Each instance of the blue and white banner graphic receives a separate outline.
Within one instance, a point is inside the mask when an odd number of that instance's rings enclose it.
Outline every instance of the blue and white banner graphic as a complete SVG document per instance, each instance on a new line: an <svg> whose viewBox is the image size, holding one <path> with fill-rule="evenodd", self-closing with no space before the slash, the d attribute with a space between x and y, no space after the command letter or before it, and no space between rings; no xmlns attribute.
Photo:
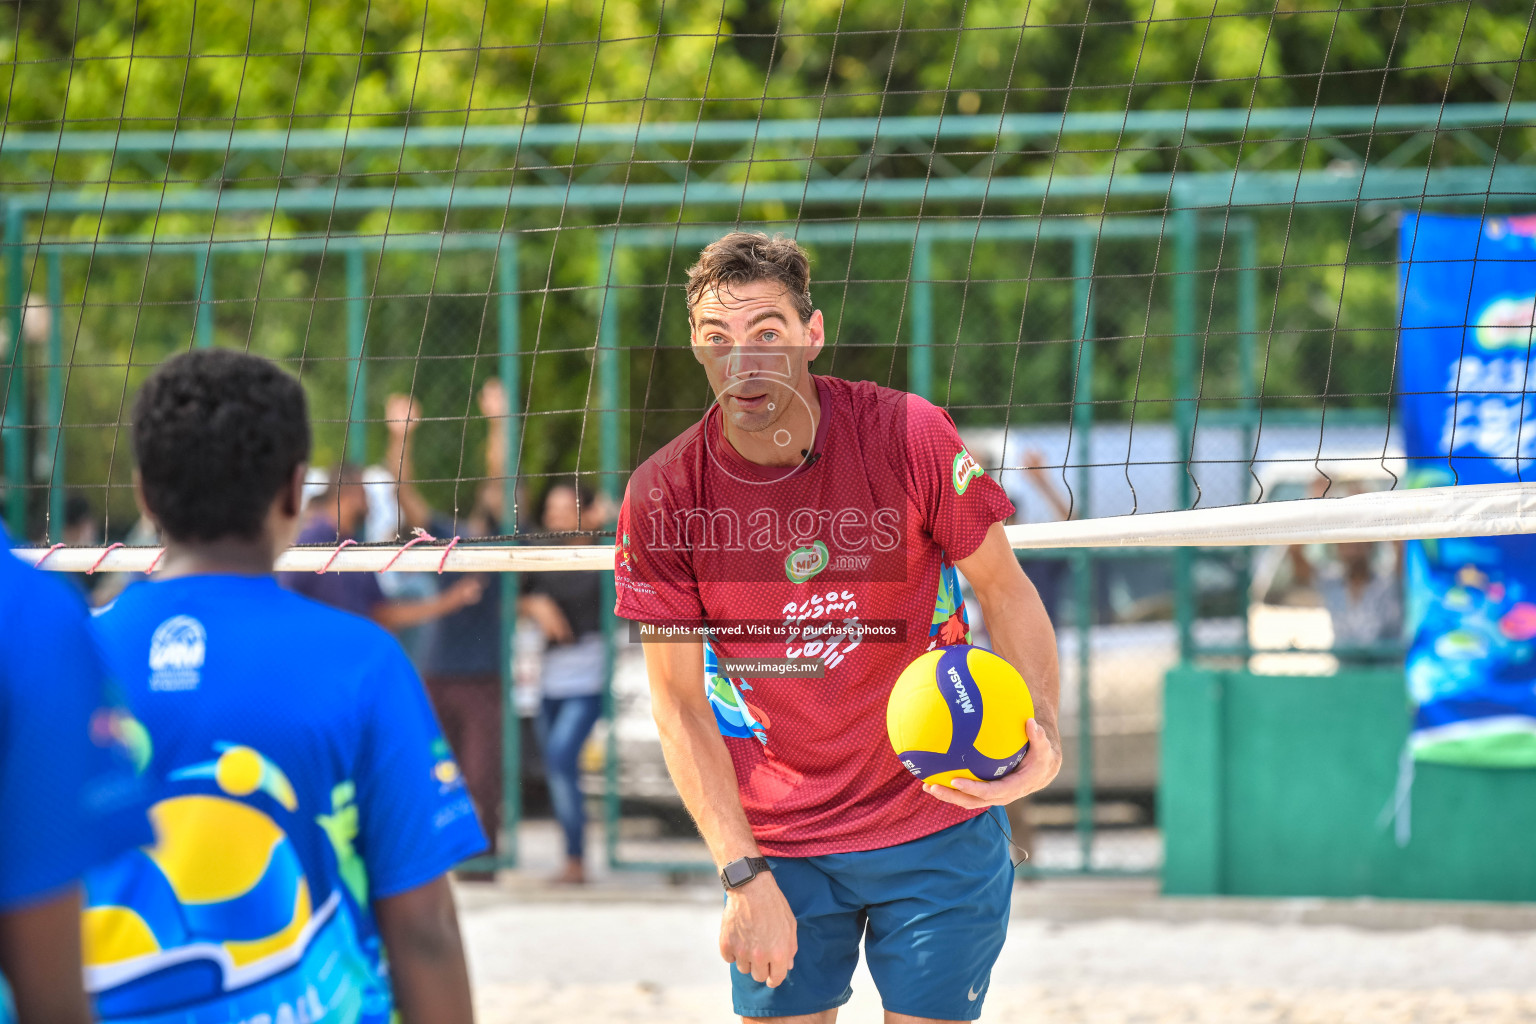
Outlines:
<svg viewBox="0 0 1536 1024"><path fill-rule="evenodd" d="M1532 327L1536 314L1536 216L1493 218L1407 214L1400 229L1401 311L1398 392L1412 487L1536 480L1536 363L1532 362ZM1416 711L1410 749L1415 760L1490 767L1536 767L1536 536L1411 541L1407 550L1409 650L1406 681Z"/></svg>

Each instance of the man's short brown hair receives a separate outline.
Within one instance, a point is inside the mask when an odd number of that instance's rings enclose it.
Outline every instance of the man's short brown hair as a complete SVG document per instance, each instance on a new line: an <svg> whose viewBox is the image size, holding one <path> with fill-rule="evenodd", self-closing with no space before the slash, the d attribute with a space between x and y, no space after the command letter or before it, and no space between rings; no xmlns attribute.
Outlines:
<svg viewBox="0 0 1536 1024"><path fill-rule="evenodd" d="M704 248L697 263L688 270L686 291L690 325L693 319L693 309L704 293L710 289L725 290L737 286L767 281L783 285L803 322L808 322L814 311L809 288L810 266L807 252L793 239L777 234L771 238L764 233L737 231L728 234Z"/></svg>

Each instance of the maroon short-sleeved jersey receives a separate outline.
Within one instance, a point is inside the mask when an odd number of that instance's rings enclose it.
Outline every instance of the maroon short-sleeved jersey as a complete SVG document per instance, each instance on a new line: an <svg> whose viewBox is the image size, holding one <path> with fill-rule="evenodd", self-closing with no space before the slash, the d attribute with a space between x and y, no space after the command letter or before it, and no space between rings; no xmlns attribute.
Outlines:
<svg viewBox="0 0 1536 1024"><path fill-rule="evenodd" d="M965 449L948 414L920 397L867 383L816 376L821 416L814 445L804 463L789 470L749 464L725 439L718 407L643 464L629 481L619 520L616 559L617 615L644 623L707 626L715 656L734 658L821 658L825 678L710 675L704 682L732 757L745 812L762 849L773 856L805 856L882 848L922 837L975 815L926 795L890 749L885 723L886 702L899 672L926 649L966 641L968 630L953 563L974 553L991 524L1008 519L1014 506Z"/></svg>

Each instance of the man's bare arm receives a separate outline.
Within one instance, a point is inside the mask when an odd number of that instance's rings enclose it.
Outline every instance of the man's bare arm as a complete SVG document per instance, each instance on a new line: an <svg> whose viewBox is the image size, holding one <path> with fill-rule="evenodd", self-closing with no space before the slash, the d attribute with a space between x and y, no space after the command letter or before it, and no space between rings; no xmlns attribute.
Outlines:
<svg viewBox="0 0 1536 1024"><path fill-rule="evenodd" d="M446 589L431 597L418 600L387 600L373 606L369 614L373 621L387 629L394 630L406 629L438 619L479 601L482 597L484 584L478 577L466 577L456 581Z"/></svg>
<svg viewBox="0 0 1536 1024"><path fill-rule="evenodd" d="M956 564L975 590L992 639L994 651L1020 671L1030 689L1035 709L1034 719L1026 725L1030 749L1019 769L994 782L977 782L967 779L954 780L954 788L926 785L925 790L939 799L968 808L1005 805L1040 789L1054 779L1061 766L1061 751L1057 718L1059 703L1059 672L1056 641L1049 617L1034 587L1020 567L1000 523L994 523L976 552Z"/></svg>
<svg viewBox="0 0 1536 1024"><path fill-rule="evenodd" d="M416 888L375 901L373 907L389 960L391 983L402 1024L474 1024L470 981L450 884L446 874Z"/></svg>
<svg viewBox="0 0 1536 1024"><path fill-rule="evenodd" d="M702 645L695 643L646 643L644 648L654 714L668 770L718 867L740 858L761 856L742 805L734 767L704 690ZM722 923L720 946L722 957L758 980L777 987L792 966L797 946L795 917L771 873L765 873L729 893Z"/></svg>
<svg viewBox="0 0 1536 1024"><path fill-rule="evenodd" d="M34 904L0 913L0 971L10 983L19 1024L88 1024L92 1017L83 988L81 960L81 895L79 885L70 885L65 891Z"/></svg>

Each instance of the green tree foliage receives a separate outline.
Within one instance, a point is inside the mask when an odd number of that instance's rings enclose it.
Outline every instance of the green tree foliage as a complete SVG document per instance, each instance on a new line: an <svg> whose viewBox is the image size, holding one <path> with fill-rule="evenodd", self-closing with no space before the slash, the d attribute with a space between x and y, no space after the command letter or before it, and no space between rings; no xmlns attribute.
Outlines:
<svg viewBox="0 0 1536 1024"><path fill-rule="evenodd" d="M300 131L779 119L1511 102L1536 98L1529 73L1532 7L1523 0L1392 4L1303 0L940 0L919 3L739 0L710 4L552 0L542 5L461 0L65 0L0 8L0 83L7 132ZM535 497L545 475L597 467L592 351L602 302L599 229L614 224L816 219L1163 213L1166 203L1076 200L948 202L804 210L783 202L744 207L438 211L382 205L363 211L185 211L169 206L127 214L57 213L25 222L24 239L153 237L164 242L150 257L101 254L64 258L69 481L112 484L114 530L130 521L124 411L147 369L194 337L195 251L173 240L516 229L524 232L519 263L525 440L520 463ZM479 473L484 430L474 422L473 385L496 370L495 274L490 252L389 254L366 259L370 423L347 425L345 261L337 254L257 253L219 258L211 282L215 339L281 358L304 374L318 423L318 460L339 458L347 432L362 429L373 457L381 452L383 396L411 389L425 406L420 469L435 502L462 511ZM0 155L7 191L148 191L454 186L806 179L807 144L755 140L745 147L688 139L656 149L567 144L531 153L469 146L152 153L47 149ZM1260 277L1256 361L1266 405L1386 404L1395 302L1390 209L1277 209L1258 216ZM935 248L935 394L971 424L1061 420L1072 400L1075 358L1070 248L1065 242L983 242ZM934 150L817 139L818 174L884 178L957 174L1054 176L1227 168L1318 169L1365 158L1422 167L1528 151L1530 129L1471 131L1456 145L1385 132L1328 145L1243 133L1193 146L1174 134L966 140ZM1169 246L1154 239L1103 244L1095 255L1094 332L1101 338L1093 394L1106 418L1165 417L1172 393ZM817 298L834 326L831 371L904 385L911 248L866 243L816 246ZM622 340L628 347L684 343L680 282L692 253L650 249L623 253L617 265ZM1201 396L1214 405L1240 398L1233 251L1220 236L1202 243L1199 287ZM639 405L696 407L704 399L688 365L639 353L628 358L630 457L664 441ZM28 419L39 421L44 369L33 358ZM30 289L41 292L46 268L27 260ZM52 462L33 438L44 475Z"/></svg>

